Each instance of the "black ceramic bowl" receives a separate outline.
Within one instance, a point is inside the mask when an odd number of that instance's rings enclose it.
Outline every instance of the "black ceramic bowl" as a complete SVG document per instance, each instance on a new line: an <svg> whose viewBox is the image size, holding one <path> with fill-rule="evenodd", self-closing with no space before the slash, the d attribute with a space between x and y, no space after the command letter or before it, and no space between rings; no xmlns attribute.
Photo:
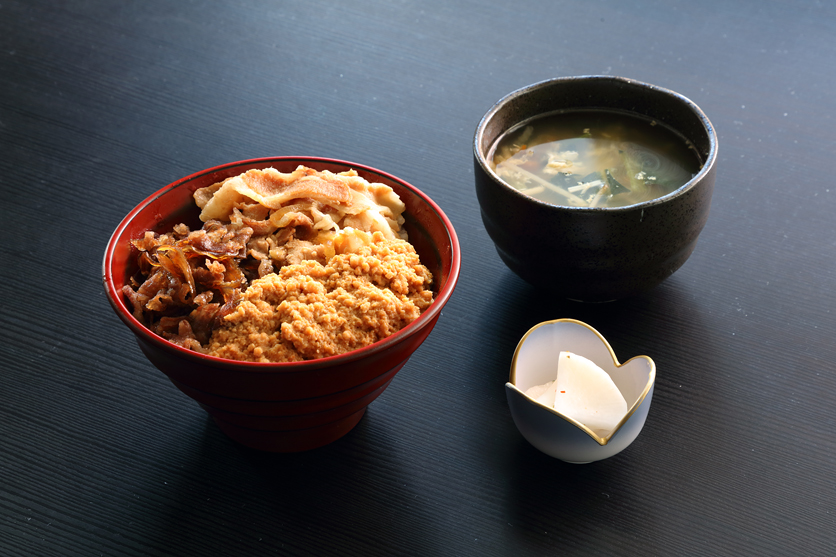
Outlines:
<svg viewBox="0 0 836 557"><path fill-rule="evenodd" d="M585 76L552 79L522 88L501 99L483 117L477 128L474 140L475 185L484 224L501 258L512 271L534 286L547 290L550 296L593 302L610 301L637 294L656 286L683 265L693 251L708 217L715 176L717 141L713 126L699 107L687 98L670 90L624 78L605 76ZM620 208L557 206L540 201L519 192L501 180L491 167L487 158L494 144L503 133L517 124L539 115L578 109L599 109L626 112L662 123L675 130L694 145L701 159L702 169L686 184L663 197Z"/></svg>

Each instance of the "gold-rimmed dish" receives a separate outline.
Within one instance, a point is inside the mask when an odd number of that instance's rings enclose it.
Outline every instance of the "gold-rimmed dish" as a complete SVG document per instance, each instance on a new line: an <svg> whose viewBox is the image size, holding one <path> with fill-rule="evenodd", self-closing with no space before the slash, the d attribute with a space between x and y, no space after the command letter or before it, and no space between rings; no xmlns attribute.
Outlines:
<svg viewBox="0 0 836 557"><path fill-rule="evenodd" d="M512 362L509 380L506 384L506 395L513 419L521 434L537 449L551 456L570 463L587 463L611 457L628 447L636 438L642 429L647 417L654 389L656 370L654 361L649 356L636 356L621 364L618 360L611 346L599 332L588 324L572 319L557 319L537 324L524 335L518 344ZM608 374L626 400L628 411L613 431L603 436L571 418L527 396L525 392L533 386L543 384L555 378L558 354L563 350L588 358Z"/></svg>

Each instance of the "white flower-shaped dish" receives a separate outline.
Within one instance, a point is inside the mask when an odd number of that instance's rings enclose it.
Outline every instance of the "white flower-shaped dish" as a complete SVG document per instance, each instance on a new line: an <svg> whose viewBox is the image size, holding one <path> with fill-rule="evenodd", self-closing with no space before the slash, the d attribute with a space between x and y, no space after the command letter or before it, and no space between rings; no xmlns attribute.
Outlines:
<svg viewBox="0 0 836 557"><path fill-rule="evenodd" d="M511 366L510 379L506 386L506 394L512 417L521 434L535 447L546 454L569 463L587 463L604 459L619 453L634 441L645 423L652 397L655 379L655 364L648 356L637 356L620 365L607 340L591 326L573 319L559 319L541 323L535 326L524 335L517 346ZM585 426L523 394L532 386L544 384L555 379L557 360L560 351L568 351L588 358L609 374L627 402L628 412L613 431L605 437L601 437Z"/></svg>

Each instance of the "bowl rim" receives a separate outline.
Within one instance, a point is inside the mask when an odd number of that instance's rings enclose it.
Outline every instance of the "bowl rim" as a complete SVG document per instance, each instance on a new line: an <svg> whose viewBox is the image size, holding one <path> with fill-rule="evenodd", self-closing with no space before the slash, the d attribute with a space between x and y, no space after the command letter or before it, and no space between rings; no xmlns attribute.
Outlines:
<svg viewBox="0 0 836 557"><path fill-rule="evenodd" d="M431 323L440 313L452 295L458 281L461 265L461 250L458 238L451 221L432 199L412 184L389 173L370 166L334 158L309 156L274 156L239 160L200 170L177 180L161 188L137 204L120 222L108 240L102 263L102 279L107 299L118 316L138 338L158 347L199 364L240 371L259 372L283 372L287 373L314 370L357 361L383 352ZM450 242L451 264L446 283L438 292L431 305L415 320L399 331L370 345L348 352L318 359L293 362L255 362L231 360L200 353L181 347L154 333L136 319L125 303L124 296L116 288L111 271L112 261L117 248L117 241L135 217L149 205L167 193L205 175L224 171L237 167L252 167L266 163L297 161L301 164L317 163L342 166L347 168L378 175L402 186L420 198L436 215L443 224Z"/></svg>
<svg viewBox="0 0 836 557"><path fill-rule="evenodd" d="M586 323L572 318L560 318L539 323L530 328L523 336L518 343L512 359L509 378L506 387L512 388L528 401L559 417L580 429L588 435L601 446L605 446L626 423L644 402L654 385L656 376L656 367L653 359L645 355L635 356L620 364L611 346L604 336L594 328ZM559 412L552 407L548 407L525 394L521 389L516 386L516 374L517 360L522 347L526 340L536 329L556 323L569 323L580 326L589 330L601 341L608 351L616 368L627 366L631 362L638 359L644 359L649 362L650 368L648 379L642 392L613 430L607 436L600 436L583 424Z"/></svg>
<svg viewBox="0 0 836 557"><path fill-rule="evenodd" d="M689 191L713 169L716 163L718 144L715 128L700 107L687 97L670 89L625 77L602 75L581 75L550 78L520 88L502 97L484 114L476 128L472 144L474 157L482 169L493 181L512 193L542 206L562 210L590 213L611 212L616 213L648 208L662 204ZM503 181L490 166L481 151L480 147L486 126L496 113L511 101L536 90L554 85L575 81L604 81L617 82L645 88L675 98L687 106L701 121L709 140L709 152L700 170L687 182L675 190L660 197L621 207L589 207L562 205L548 203L520 192ZM632 112L626 109L627 114ZM571 110L572 106L565 109Z"/></svg>

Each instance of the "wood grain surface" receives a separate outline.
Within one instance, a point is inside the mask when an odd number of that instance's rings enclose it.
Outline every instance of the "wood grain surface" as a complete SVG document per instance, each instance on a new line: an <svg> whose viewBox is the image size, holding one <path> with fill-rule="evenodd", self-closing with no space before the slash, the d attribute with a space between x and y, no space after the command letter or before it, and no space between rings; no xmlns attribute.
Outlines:
<svg viewBox="0 0 836 557"><path fill-rule="evenodd" d="M1 0L0 22L0 556L171 555L832 555L836 544L836 363L836 181L836 4L825 2L639 0L635 2L323 1ZM332 445L304 454L274 455L247 450L228 440L198 407L149 364L105 300L100 274L105 243L132 206L170 182L206 167L271 154L325 156L366 164L401 177L430 195L453 220L464 252L459 286L432 334L352 432ZM719 132L718 176L710 218L692 258L664 284L642 296L601 306L563 302L558 292L534 291L503 266L483 228L473 186L472 137L478 121L497 99L518 88L554 76L616 74L676 90L699 104ZM588 465L567 465L537 452L515 429L503 392L512 354L521 334L540 321L562 317L584 320L606 335L621 361L645 353L658 364L656 391L645 429L633 445L614 458Z"/></svg>

